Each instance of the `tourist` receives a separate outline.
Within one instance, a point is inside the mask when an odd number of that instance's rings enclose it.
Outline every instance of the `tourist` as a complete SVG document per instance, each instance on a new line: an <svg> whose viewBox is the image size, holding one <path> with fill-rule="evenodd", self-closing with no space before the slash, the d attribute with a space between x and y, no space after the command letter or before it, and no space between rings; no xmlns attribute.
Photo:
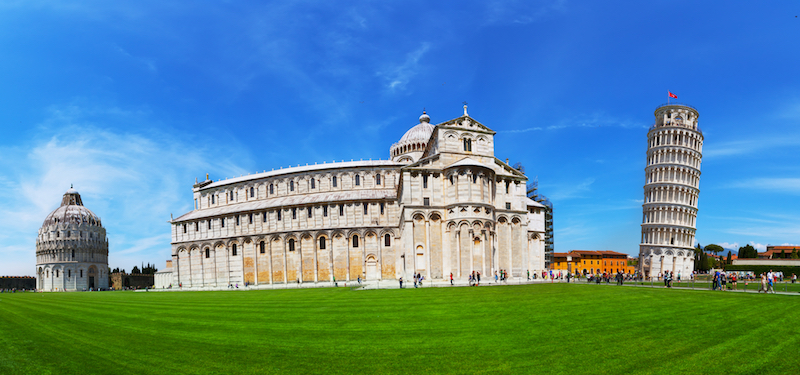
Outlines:
<svg viewBox="0 0 800 375"><path fill-rule="evenodd" d="M414 283L414 287L417 288L418 288L418 283L417 276L416 272L413 276Z"/></svg>
<svg viewBox="0 0 800 375"><path fill-rule="evenodd" d="M399 279L399 286L402 290L403 286L403 279L401 276Z"/></svg>
<svg viewBox="0 0 800 375"><path fill-rule="evenodd" d="M530 270L527 270L527 280L530 281L531 279L530 274Z"/></svg>
<svg viewBox="0 0 800 375"><path fill-rule="evenodd" d="M498 281L498 273L496 270L494 273L495 282L497 283ZM452 279L452 275L451 273L451 277Z"/></svg>
<svg viewBox="0 0 800 375"><path fill-rule="evenodd" d="M775 293L774 288L773 289L775 279L775 275L771 269L767 274L767 293L772 292L773 294Z"/></svg>
<svg viewBox="0 0 800 375"><path fill-rule="evenodd" d="M793 284L796 283L797 277L797 275L793 273L792 276L792 282Z"/></svg>
<svg viewBox="0 0 800 375"><path fill-rule="evenodd" d="M338 287L338 284L336 280L335 276L333 276L333 282L335 287Z"/></svg>
<svg viewBox="0 0 800 375"><path fill-rule="evenodd" d="M450 281L452 287L454 285L453 280L453 274L451 271L450 276ZM496 278L496 271L495 273L495 280Z"/></svg>
<svg viewBox="0 0 800 375"><path fill-rule="evenodd" d="M761 274L760 287L758 291L759 293L763 291L766 293L766 277L765 273L763 273Z"/></svg>
<svg viewBox="0 0 800 375"><path fill-rule="evenodd" d="M424 276L423 276L420 274L418 274L419 278L419 286L422 287L422 281L424 280Z"/></svg>
<svg viewBox="0 0 800 375"><path fill-rule="evenodd" d="M480 272L477 272L477 285L481 284L480 283L481 277Z"/></svg>
<svg viewBox="0 0 800 375"><path fill-rule="evenodd" d="M720 290L725 291L727 288L727 276L725 272L722 272L720 275L720 283L721 285Z"/></svg>
<svg viewBox="0 0 800 375"><path fill-rule="evenodd" d="M361 285L362 283L361 284L361 279L360 274L357 279L358 284Z"/></svg>
<svg viewBox="0 0 800 375"><path fill-rule="evenodd" d="M681 275L680 270L677 275L677 282L680 283L681 279Z"/></svg>
<svg viewBox="0 0 800 375"><path fill-rule="evenodd" d="M731 280L732 290L736 290L737 288L737 275L734 271L731 276Z"/></svg>

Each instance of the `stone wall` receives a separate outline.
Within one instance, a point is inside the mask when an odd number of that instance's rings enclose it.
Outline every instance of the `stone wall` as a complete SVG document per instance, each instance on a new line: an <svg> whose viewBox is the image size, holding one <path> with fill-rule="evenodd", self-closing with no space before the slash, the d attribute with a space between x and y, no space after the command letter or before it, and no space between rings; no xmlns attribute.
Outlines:
<svg viewBox="0 0 800 375"><path fill-rule="evenodd" d="M36 281L35 277L25 276L5 276L0 278L0 289L14 289L21 290L26 289L28 290L35 289Z"/></svg>

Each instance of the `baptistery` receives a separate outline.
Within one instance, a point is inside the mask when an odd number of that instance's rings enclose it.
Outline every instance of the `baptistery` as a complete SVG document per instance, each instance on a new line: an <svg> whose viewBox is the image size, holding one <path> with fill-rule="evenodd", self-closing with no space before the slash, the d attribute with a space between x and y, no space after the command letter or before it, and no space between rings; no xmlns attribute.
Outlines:
<svg viewBox="0 0 800 375"><path fill-rule="evenodd" d="M83 205L80 194L71 187L63 196L61 205L47 216L38 233L36 244L36 266L37 288L41 291L74 291L108 289L108 240L100 218Z"/></svg>

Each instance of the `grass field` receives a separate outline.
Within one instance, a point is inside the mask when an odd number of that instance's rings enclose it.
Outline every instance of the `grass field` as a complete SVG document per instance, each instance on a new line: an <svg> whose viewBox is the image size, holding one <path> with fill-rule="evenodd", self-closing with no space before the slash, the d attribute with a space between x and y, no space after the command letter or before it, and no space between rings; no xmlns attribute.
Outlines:
<svg viewBox="0 0 800 375"><path fill-rule="evenodd" d="M692 373L759 374L790 374L800 370L798 314L800 296L772 295L577 284L548 284L497 287L384 290L316 289L232 292L136 293L132 292L0 294L0 374L173 373L401 373L408 374L453 373L629 374L634 373L671 374Z"/></svg>

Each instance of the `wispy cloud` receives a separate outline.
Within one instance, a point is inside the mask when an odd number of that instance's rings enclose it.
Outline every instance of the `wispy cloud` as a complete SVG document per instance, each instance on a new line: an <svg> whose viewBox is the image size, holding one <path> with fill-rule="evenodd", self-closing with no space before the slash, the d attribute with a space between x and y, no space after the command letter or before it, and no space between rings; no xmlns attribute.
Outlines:
<svg viewBox="0 0 800 375"><path fill-rule="evenodd" d="M392 92L404 91L412 77L418 74L420 69L420 59L427 53L430 48L430 44L425 42L415 50L407 54L406 58L403 64L389 68L384 71L378 72L377 75L386 81L386 88Z"/></svg>
<svg viewBox="0 0 800 375"><path fill-rule="evenodd" d="M529 24L540 20L553 14L562 14L567 11L566 0L560 0L540 2L520 1L502 1L498 0L486 2L486 14L485 23L489 25L496 24Z"/></svg>
<svg viewBox="0 0 800 375"><path fill-rule="evenodd" d="M738 181L728 185L729 188L737 188L763 190L771 191L794 194L800 194L800 178L755 178L742 181Z"/></svg>
<svg viewBox="0 0 800 375"><path fill-rule="evenodd" d="M800 137L791 135L784 135L775 137L749 138L740 140L716 143L708 143L703 150L703 158L718 158L727 157L748 155L778 148L793 147L800 146Z"/></svg>
<svg viewBox="0 0 800 375"><path fill-rule="evenodd" d="M501 133L523 133L537 131L553 131L571 128L594 128L603 127L638 128L647 129L649 125L642 122L626 120L613 117L599 111L598 113L589 114L578 116L560 121L557 123L545 126L535 126L522 129L503 130L497 131Z"/></svg>
<svg viewBox="0 0 800 375"><path fill-rule="evenodd" d="M717 244L725 249L730 250L738 250L740 246L738 242L731 243L725 242L719 242L721 243L717 243Z"/></svg>
<svg viewBox="0 0 800 375"><path fill-rule="evenodd" d="M87 207L101 217L107 230L110 248L110 265L128 267L124 262L129 260L148 261L161 260L170 247L168 221L171 213L179 214L192 209L190 185L205 171L216 175L236 175L245 173L238 163L248 163L249 157L236 151L234 146L227 153L211 152L202 145L216 142L151 129L146 116L141 118L136 111L113 109L71 107L51 109L51 116L38 128L48 136L31 140L28 145L0 148L0 159L4 161L0 169L0 175L6 176L0 184L0 195L13 198L5 201L0 208L0 259L0 274L13 274L28 271L13 265L26 264L32 269L34 262L34 243L37 230L48 213L57 207L64 192L73 184L81 194ZM118 132L94 125L88 118L103 118L102 123L138 123L133 129L149 129L136 132Z"/></svg>
<svg viewBox="0 0 800 375"><path fill-rule="evenodd" d="M146 68L148 70L152 72L157 72L157 68L153 59L150 59L142 57L134 56L128 52L128 51L117 45L114 45L113 47L115 51L116 51L123 56Z"/></svg>
<svg viewBox="0 0 800 375"><path fill-rule="evenodd" d="M580 198L585 197L585 194L591 191L591 185L595 182L595 178L588 178L581 182L576 184L556 187L549 189L555 192L549 194L550 199L554 201L561 201L569 199Z"/></svg>

